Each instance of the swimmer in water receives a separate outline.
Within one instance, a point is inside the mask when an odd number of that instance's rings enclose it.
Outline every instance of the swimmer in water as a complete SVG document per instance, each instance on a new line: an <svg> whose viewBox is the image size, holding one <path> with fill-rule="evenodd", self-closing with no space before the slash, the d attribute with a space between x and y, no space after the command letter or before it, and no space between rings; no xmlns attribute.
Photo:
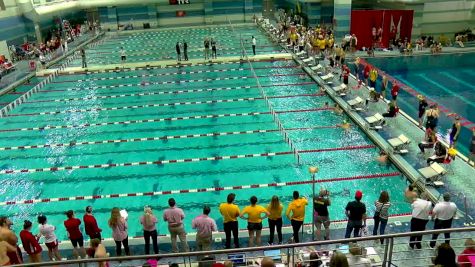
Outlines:
<svg viewBox="0 0 475 267"><path fill-rule="evenodd" d="M329 104L330 103L326 102L325 101L324 108L329 108Z"/></svg>
<svg viewBox="0 0 475 267"><path fill-rule="evenodd" d="M418 197L418 195L417 190L413 184L411 184L406 188L404 193L405 201L409 203L413 203Z"/></svg>
<svg viewBox="0 0 475 267"><path fill-rule="evenodd" d="M384 165L388 163L388 155L385 151L381 150L378 157L377 156L377 161L382 165Z"/></svg>
<svg viewBox="0 0 475 267"><path fill-rule="evenodd" d="M349 122L345 120L344 119L342 124L340 124L340 127L346 131L347 132L350 130L351 126Z"/></svg>

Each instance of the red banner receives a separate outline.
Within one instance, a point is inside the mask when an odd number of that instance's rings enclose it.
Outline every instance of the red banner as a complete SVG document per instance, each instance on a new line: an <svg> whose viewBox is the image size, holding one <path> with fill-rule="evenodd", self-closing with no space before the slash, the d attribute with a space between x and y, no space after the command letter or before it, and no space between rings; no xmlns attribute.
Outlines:
<svg viewBox="0 0 475 267"><path fill-rule="evenodd" d="M351 12L351 26L350 30L351 34L355 34L358 40L358 49L364 47L368 48L373 44L376 46L387 48L392 40L397 39L404 41L405 37L410 43L412 31L414 10L356 10Z"/></svg>

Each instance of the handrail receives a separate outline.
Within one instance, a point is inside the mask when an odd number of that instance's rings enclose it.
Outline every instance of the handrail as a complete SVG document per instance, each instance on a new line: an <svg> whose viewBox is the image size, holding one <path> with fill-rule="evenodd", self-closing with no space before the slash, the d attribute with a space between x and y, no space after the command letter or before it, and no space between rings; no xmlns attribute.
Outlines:
<svg viewBox="0 0 475 267"><path fill-rule="evenodd" d="M238 253L282 249L293 249L297 248L324 245L375 240L399 238L408 237L414 235L426 235L448 233L471 232L475 232L475 227L464 227L458 228L436 230L430 230L410 232L389 234L381 235L352 238L331 240L306 242L307 243L299 243L257 247L228 249L224 249L208 251L185 252L175 253L157 254L147 255L125 256L105 258L94 258L70 260L64 262L64 264L88 263L93 262L116 261L139 260L144 260L154 258L170 258L199 256ZM50 262L32 263L16 265L15 266L27 267L28 266L55 266L59 263L52 261Z"/></svg>

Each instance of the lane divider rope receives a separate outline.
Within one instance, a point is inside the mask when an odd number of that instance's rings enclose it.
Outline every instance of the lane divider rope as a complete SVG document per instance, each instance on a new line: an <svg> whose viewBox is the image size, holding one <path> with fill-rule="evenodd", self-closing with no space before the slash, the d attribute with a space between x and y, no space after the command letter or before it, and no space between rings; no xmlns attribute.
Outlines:
<svg viewBox="0 0 475 267"><path fill-rule="evenodd" d="M231 68L229 69L208 70L186 71L172 72L162 73L150 74L134 75L130 75L114 77L88 78L90 79L67 80L59 80L52 83L56 83L55 84L59 83L78 82L97 81L112 80L116 80L134 78L160 77L161 76L181 75L192 74L210 73L223 72L227 72L240 71L249 70L249 68ZM299 66L283 66L282 68L299 68ZM268 67L255 68L258 69L268 69Z"/></svg>
<svg viewBox="0 0 475 267"><path fill-rule="evenodd" d="M15 150L34 149L41 148L64 147L70 147L84 145L108 144L115 143L127 143L134 142L155 141L160 140L183 139L203 137L212 137L234 135L251 134L260 133L264 133L279 132L279 129L261 129L259 130L238 131L228 132L220 132L208 133L196 134L180 135L153 137L134 138L126 139L105 140L99 141L75 141L68 143L58 143L38 145L15 146L11 147L0 147L0 151L9 150ZM287 131L293 131L321 129L326 129L337 128L341 125L331 125L329 126L303 127L299 128L286 128Z"/></svg>
<svg viewBox="0 0 475 267"><path fill-rule="evenodd" d="M100 99L117 98L140 96L165 95L163 94L183 94L190 93L207 92L220 91L235 90L256 88L258 86L238 86L236 87L223 87L213 88L197 89L181 90L169 91L149 92L135 93L131 93L116 95L98 95L87 97L66 98L60 99L35 100L24 102L24 104L33 103L59 102L69 101L86 100ZM264 86L262 87L277 87L294 86L298 86L314 84L314 82L305 82L301 83L293 83L279 84ZM326 94L320 93L314 95L323 96ZM46 91L40 91L41 93Z"/></svg>
<svg viewBox="0 0 475 267"><path fill-rule="evenodd" d="M180 163L227 160L246 158L271 157L293 154L296 152L292 151L269 152L263 153L217 156L211 157L191 158L166 160L146 161L136 162L114 163L69 166L59 167L34 168L30 169L6 169L0 170L0 174L30 173L45 172L67 171L81 169L99 169L117 167L143 166L152 165L160 165ZM334 148L329 148L306 150L297 151L300 153L316 153L349 150L369 149L377 147L374 145L360 145L356 146L350 146Z"/></svg>
<svg viewBox="0 0 475 267"><path fill-rule="evenodd" d="M248 98L226 99L213 100L201 101L190 101L184 102L164 103L150 104L138 105L115 107L89 108L87 109L76 109L56 111L37 112L33 113L11 114L4 117L18 117L29 116L48 115L52 115L74 113L94 112L101 111L129 110L146 108L155 107L166 107L188 105L214 104L221 103L227 103L253 101L263 100L263 97L250 97ZM310 94L300 94L302 95L297 95L277 96L269 97L269 99L288 98L307 97L316 95Z"/></svg>
<svg viewBox="0 0 475 267"><path fill-rule="evenodd" d="M261 188L279 187L301 185L314 183L310 180L308 181L298 181L274 183L241 185L224 187L217 187L193 189L171 190L166 191L146 192L127 193L117 194L91 195L85 196L62 197L56 198L51 198L35 199L11 201L0 202L0 206L28 204L43 203L69 201L73 201L116 198L148 196L154 196L176 194L201 193L206 192L214 192L234 190L252 189ZM389 173L378 173L374 174L332 178L315 180L315 183L328 183L344 181L348 181L380 178L395 177L402 175L398 172L391 172Z"/></svg>
<svg viewBox="0 0 475 267"><path fill-rule="evenodd" d="M272 113L270 112L246 112L244 113L232 113L222 114L200 115L193 116L175 117L162 118L148 119L136 120L122 121L112 122L92 123L88 123L72 125L51 125L39 127L16 128L10 129L0 129L0 132L6 132L29 131L40 131L54 129L79 128L89 127L96 126L119 125L123 125L143 123L149 123L171 121L189 120L198 119L222 118L225 117L239 117L250 116L267 115ZM276 111L277 114L284 113L314 112L320 111L333 110L333 109L329 107L327 108L318 108L298 110Z"/></svg>

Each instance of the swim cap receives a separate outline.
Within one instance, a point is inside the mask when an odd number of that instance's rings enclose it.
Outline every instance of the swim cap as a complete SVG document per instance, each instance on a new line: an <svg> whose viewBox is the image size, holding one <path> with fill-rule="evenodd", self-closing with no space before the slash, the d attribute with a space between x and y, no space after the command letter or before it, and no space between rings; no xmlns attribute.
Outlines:
<svg viewBox="0 0 475 267"><path fill-rule="evenodd" d="M362 191L358 190L357 192L356 190L355 197L356 199L360 199L364 196L363 195Z"/></svg>

